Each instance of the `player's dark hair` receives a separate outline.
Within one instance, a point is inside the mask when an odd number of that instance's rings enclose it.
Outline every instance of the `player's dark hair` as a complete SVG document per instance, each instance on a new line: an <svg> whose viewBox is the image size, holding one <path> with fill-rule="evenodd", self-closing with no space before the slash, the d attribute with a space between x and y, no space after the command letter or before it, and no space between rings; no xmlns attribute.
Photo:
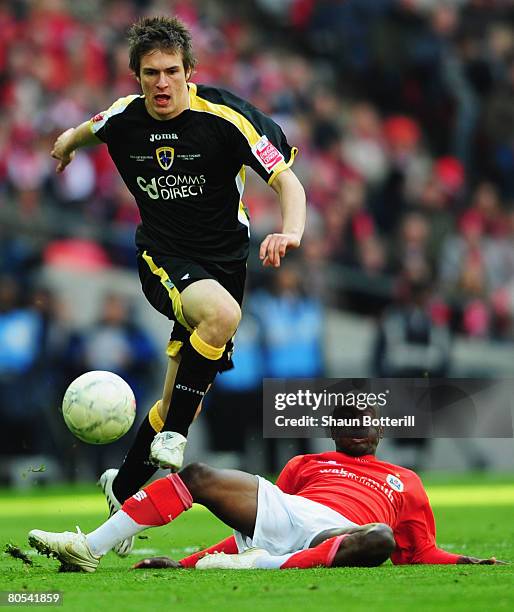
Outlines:
<svg viewBox="0 0 514 612"><path fill-rule="evenodd" d="M128 32L129 50L129 65L135 75L139 77L141 57L152 50L160 50L166 52L182 52L183 65L186 73L194 68L197 62L192 49L192 39L190 31L178 18L161 16L157 17L144 17L132 25Z"/></svg>

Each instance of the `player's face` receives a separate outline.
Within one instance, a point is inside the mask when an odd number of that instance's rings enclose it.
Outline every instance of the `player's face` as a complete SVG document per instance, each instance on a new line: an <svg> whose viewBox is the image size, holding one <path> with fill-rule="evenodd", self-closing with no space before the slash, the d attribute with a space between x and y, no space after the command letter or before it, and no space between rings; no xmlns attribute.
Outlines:
<svg viewBox="0 0 514 612"><path fill-rule="evenodd" d="M337 450L356 457L371 454L375 454L377 446L382 436L382 429L371 426L370 427L340 428L333 428L332 435ZM346 419L357 418L363 415L368 415L374 418L377 416L375 412L372 408L368 408L363 411L351 407L348 411L342 411L337 417Z"/></svg>
<svg viewBox="0 0 514 612"><path fill-rule="evenodd" d="M181 52L173 53L154 50L142 55L140 65L140 73L138 79L145 97L145 105L150 115L154 118L160 120L168 120L174 118L189 107L189 96L187 86L187 81L190 76L190 71L186 74L184 68Z"/></svg>

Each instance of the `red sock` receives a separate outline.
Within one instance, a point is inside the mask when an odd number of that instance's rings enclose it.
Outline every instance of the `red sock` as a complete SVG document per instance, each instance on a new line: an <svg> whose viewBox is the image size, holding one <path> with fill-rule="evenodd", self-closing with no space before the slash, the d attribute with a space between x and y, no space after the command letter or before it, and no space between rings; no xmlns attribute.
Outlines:
<svg viewBox="0 0 514 612"><path fill-rule="evenodd" d="M238 551L236 542L234 536L230 536L219 543L200 551L180 560L179 563L186 568L193 568L199 559L203 558L207 554L211 554L215 552L224 552L227 554L236 554Z"/></svg>
<svg viewBox="0 0 514 612"><path fill-rule="evenodd" d="M344 535L335 536L327 540L313 548L306 549L293 554L285 563L280 566L280 569L284 569L297 568L304 569L316 567L331 567L340 544L349 534L342 534Z"/></svg>
<svg viewBox="0 0 514 612"><path fill-rule="evenodd" d="M155 481L126 500L121 509L140 525L160 526L168 523L192 506L192 496L178 474L171 474L166 477Z"/></svg>

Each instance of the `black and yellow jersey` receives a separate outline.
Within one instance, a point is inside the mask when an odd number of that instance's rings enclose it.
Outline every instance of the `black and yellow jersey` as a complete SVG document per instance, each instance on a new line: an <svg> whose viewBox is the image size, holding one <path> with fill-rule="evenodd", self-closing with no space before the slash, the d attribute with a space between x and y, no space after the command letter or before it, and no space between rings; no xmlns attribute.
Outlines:
<svg viewBox="0 0 514 612"><path fill-rule="evenodd" d="M189 108L171 120L155 120L146 110L144 96L132 95L119 99L106 111L100 113L90 120L91 131L107 144L112 159L139 207L142 221L136 233L136 243L139 249L169 255L174 255L233 269L241 266L248 256L249 234L249 219L242 200L245 178L245 166L250 166L270 185L278 174L292 164L297 150L289 145L280 127L270 118L245 101L225 90L189 83Z"/></svg>

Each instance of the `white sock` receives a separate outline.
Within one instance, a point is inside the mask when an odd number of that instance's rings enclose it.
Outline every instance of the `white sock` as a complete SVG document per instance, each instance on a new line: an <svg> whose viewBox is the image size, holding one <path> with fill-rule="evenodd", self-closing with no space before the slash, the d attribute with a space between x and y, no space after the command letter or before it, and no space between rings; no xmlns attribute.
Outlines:
<svg viewBox="0 0 514 612"><path fill-rule="evenodd" d="M255 569L277 569L281 567L288 559L298 551L293 552L278 556L274 556L266 552L266 554L263 554L256 559L255 564Z"/></svg>
<svg viewBox="0 0 514 612"><path fill-rule="evenodd" d="M117 543L138 533L146 529L151 526L145 525L141 525L136 522L127 514L123 510L119 510L99 527L92 532L86 535L86 539L94 555L99 556L104 555L114 547Z"/></svg>

